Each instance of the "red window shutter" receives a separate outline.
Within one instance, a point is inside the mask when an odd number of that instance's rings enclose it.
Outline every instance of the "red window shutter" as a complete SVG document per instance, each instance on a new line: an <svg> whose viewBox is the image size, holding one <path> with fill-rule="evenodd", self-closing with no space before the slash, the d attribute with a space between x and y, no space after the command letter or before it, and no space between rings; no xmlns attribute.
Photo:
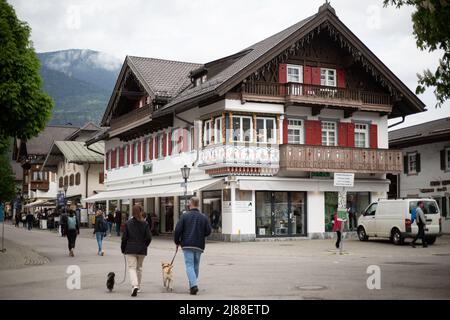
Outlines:
<svg viewBox="0 0 450 320"><path fill-rule="evenodd" d="M114 150L112 151L111 152L111 168L115 168L115 157L116 159L115 155L116 151Z"/></svg>
<svg viewBox="0 0 450 320"><path fill-rule="evenodd" d="M305 144L310 145L321 145L322 141L321 126L321 122L317 120L305 120Z"/></svg>
<svg viewBox="0 0 450 320"><path fill-rule="evenodd" d="M155 150L154 157L156 160L159 156L159 139L161 139L161 136L157 136L154 138Z"/></svg>
<svg viewBox="0 0 450 320"><path fill-rule="evenodd" d="M167 153L170 157L172 154L172 132L169 132L167 136L169 141L169 151Z"/></svg>
<svg viewBox="0 0 450 320"><path fill-rule="evenodd" d="M350 147L354 147L355 145L355 124L353 123L348 123L347 126L347 146Z"/></svg>
<svg viewBox="0 0 450 320"><path fill-rule="evenodd" d="M138 162L139 164L142 160L142 143L140 140L138 143Z"/></svg>
<svg viewBox="0 0 450 320"><path fill-rule="evenodd" d="M280 84L284 84L287 83L287 64L279 64L279 73L278 77L279 81ZM279 91L280 95L285 95L286 93L286 89L284 85L283 85L278 89L280 89Z"/></svg>
<svg viewBox="0 0 450 320"><path fill-rule="evenodd" d="M372 148L377 149L378 147L377 126L376 124L372 124L370 127L370 148Z"/></svg>
<svg viewBox="0 0 450 320"><path fill-rule="evenodd" d="M321 73L320 68L316 67L312 67L311 69L312 69L311 81L313 85L321 85Z"/></svg>
<svg viewBox="0 0 450 320"><path fill-rule="evenodd" d="M162 149L163 157L166 157L167 155L167 135L165 132L162 136L163 142L162 142L163 144Z"/></svg>
<svg viewBox="0 0 450 320"><path fill-rule="evenodd" d="M337 69L336 74L337 72L337 87L341 88L345 88L345 74L344 69Z"/></svg>
<svg viewBox="0 0 450 320"><path fill-rule="evenodd" d="M305 84L312 84L312 68L309 66L304 66L303 71L304 69L303 82Z"/></svg>
<svg viewBox="0 0 450 320"><path fill-rule="evenodd" d="M150 138L149 141L148 154L148 158L149 160L153 160L153 138Z"/></svg>
<svg viewBox="0 0 450 320"><path fill-rule="evenodd" d="M342 147L347 147L348 145L348 125L349 124L340 122L338 125L338 145Z"/></svg>
<svg viewBox="0 0 450 320"><path fill-rule="evenodd" d="M285 117L283 120L283 139L282 143L284 144L288 144L288 119Z"/></svg>
<svg viewBox="0 0 450 320"><path fill-rule="evenodd" d="M183 147L182 151L185 152L189 151L188 150L189 145L188 136L188 132L189 128L184 128L183 131Z"/></svg>
<svg viewBox="0 0 450 320"><path fill-rule="evenodd" d="M109 167L109 160L110 154L109 150L106 154L106 170L107 170L111 169Z"/></svg>
<svg viewBox="0 0 450 320"><path fill-rule="evenodd" d="M123 156L124 152L123 148L119 148L119 167L123 167L124 163L123 162Z"/></svg>

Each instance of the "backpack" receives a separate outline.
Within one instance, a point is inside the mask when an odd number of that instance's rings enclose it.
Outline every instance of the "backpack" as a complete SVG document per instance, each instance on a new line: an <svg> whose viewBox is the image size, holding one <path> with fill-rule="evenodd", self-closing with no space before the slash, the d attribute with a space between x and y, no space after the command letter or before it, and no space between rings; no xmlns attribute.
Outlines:
<svg viewBox="0 0 450 320"><path fill-rule="evenodd" d="M75 230L76 228L76 217L74 216L72 217L68 217L67 220L67 225L69 230Z"/></svg>
<svg viewBox="0 0 450 320"><path fill-rule="evenodd" d="M411 224L414 223L414 222L416 218L416 207L414 207L413 209L412 207L411 214Z"/></svg>

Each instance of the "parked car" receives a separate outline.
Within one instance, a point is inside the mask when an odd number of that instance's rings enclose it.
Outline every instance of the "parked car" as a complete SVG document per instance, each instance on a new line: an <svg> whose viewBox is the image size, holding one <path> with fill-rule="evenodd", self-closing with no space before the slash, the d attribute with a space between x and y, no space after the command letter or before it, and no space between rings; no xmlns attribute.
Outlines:
<svg viewBox="0 0 450 320"><path fill-rule="evenodd" d="M432 199L403 199L399 200L380 200L369 205L358 220L358 225L357 232L360 241L367 241L370 237L381 238L389 238L394 244L399 245L404 243L405 238L413 238L418 232L418 227L415 221L411 224L411 210L417 206L418 201L423 201L424 205L424 212L427 222L425 232L428 244L433 244L438 236L440 236L442 231L440 210L436 201Z"/></svg>

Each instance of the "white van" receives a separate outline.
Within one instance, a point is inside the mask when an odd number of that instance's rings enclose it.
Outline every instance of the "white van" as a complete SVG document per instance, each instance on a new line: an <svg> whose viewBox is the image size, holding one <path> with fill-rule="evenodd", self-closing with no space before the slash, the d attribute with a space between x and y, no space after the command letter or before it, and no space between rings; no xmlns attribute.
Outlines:
<svg viewBox="0 0 450 320"><path fill-rule="evenodd" d="M427 224L425 230L425 234L428 244L432 244L436 241L436 237L441 236L441 217L438 205L436 201L432 199L402 199L400 200L380 200L369 205L358 220L358 226L357 230L358 236L361 241L367 241L369 237L382 238L390 238L393 243L398 245L403 244L405 238L411 238L417 235L418 231L418 227L415 221L411 224L411 210L416 207L418 201L424 202L424 213L426 217Z"/></svg>

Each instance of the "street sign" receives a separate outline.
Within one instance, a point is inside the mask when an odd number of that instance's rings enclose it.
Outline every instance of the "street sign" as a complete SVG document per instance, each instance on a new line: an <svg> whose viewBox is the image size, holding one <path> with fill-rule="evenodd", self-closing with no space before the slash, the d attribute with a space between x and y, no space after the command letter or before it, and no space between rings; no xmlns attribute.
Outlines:
<svg viewBox="0 0 450 320"><path fill-rule="evenodd" d="M335 173L334 176L334 186L337 187L353 187L354 185L354 173Z"/></svg>

